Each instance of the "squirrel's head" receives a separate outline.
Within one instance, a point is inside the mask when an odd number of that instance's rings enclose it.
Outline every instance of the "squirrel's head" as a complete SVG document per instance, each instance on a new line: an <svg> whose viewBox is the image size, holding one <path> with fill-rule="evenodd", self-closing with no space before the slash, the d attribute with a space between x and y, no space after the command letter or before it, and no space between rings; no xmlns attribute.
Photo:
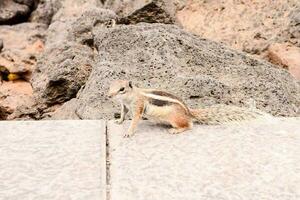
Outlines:
<svg viewBox="0 0 300 200"><path fill-rule="evenodd" d="M133 86L131 81L123 80L116 80L111 83L110 86L108 94L109 97L113 97L120 98L124 97L130 92L133 90Z"/></svg>

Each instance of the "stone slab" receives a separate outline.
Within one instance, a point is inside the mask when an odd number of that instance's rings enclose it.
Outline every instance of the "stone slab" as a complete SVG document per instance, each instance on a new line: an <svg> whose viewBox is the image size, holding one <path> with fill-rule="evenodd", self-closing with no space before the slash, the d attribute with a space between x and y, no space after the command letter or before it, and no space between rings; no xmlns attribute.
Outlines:
<svg viewBox="0 0 300 200"><path fill-rule="evenodd" d="M293 200L300 199L300 118L292 118L290 119L278 119L240 124L216 126L195 125L193 130L179 135L171 135L167 133L166 129L145 121L141 122L135 135L130 138L123 138L122 133L130 126L128 121L122 125L117 125L112 122L108 123L111 165L110 166L110 200L180 200L184 199L193 200L249 200L260 199Z"/></svg>
<svg viewBox="0 0 300 200"><path fill-rule="evenodd" d="M30 199L45 200L49 199L53 200L58 199L69 200L98 200L105 199L106 192L105 181L106 181L105 152L105 125L105 121L12 121L2 121L0 124L0 200L25 200Z"/></svg>

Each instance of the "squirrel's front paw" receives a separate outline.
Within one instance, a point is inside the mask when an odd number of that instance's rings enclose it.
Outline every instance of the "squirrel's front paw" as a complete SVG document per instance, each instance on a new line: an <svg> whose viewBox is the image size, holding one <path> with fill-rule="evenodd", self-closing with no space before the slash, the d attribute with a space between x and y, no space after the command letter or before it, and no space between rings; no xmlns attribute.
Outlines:
<svg viewBox="0 0 300 200"><path fill-rule="evenodd" d="M129 138L129 137L133 136L134 133L132 132L126 132L123 137L125 138Z"/></svg>
<svg viewBox="0 0 300 200"><path fill-rule="evenodd" d="M120 124L122 124L124 120L120 119L116 119L115 122L115 123Z"/></svg>

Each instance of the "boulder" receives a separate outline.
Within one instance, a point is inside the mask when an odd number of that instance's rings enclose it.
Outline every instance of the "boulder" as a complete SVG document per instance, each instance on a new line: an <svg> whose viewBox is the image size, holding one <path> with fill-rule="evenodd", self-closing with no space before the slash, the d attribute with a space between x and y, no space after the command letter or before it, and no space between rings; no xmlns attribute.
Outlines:
<svg viewBox="0 0 300 200"><path fill-rule="evenodd" d="M76 43L65 43L60 46L51 46L54 48L46 49L41 58L38 64L37 68L34 72L33 77L31 81L33 86L36 97L39 101L50 105L51 104L61 103L74 97L75 97L77 92L80 88L85 82L90 72L93 65L93 51L89 47L82 45L74 44Z"/></svg>
<svg viewBox="0 0 300 200"><path fill-rule="evenodd" d="M299 18L300 5L299 0L284 1L274 1L271 3L266 0L258 1L254 2L250 1L204 1L190 0L186 7L177 13L178 22L187 30L202 37L227 44L235 49L242 50L248 53L258 55L264 58L267 54L268 46L274 43L290 42L296 46L300 47L300 27Z"/></svg>
<svg viewBox="0 0 300 200"><path fill-rule="evenodd" d="M107 22L109 22L116 17L112 11L98 8L90 8L83 13L80 17L71 17L67 20L56 20L50 25L47 34L47 40L44 51L40 59L31 81L32 83L37 101L51 105L64 102L75 97L79 89L86 81L94 64L94 58L97 52L96 48L94 48L94 36L92 33L94 28L98 26L102 27Z"/></svg>
<svg viewBox="0 0 300 200"><path fill-rule="evenodd" d="M27 81L30 79L32 71L35 67L38 58L44 48L44 42L45 32L47 27L43 24L33 23L24 23L11 26L4 25L0 26L0 37L5 42L5 46L0 53L0 74L3 81L0 87L0 105L5 111L5 119L8 119L12 113L15 112L18 107L26 106L27 107L32 107L35 103L32 93L32 89L31 84Z"/></svg>
<svg viewBox="0 0 300 200"><path fill-rule="evenodd" d="M31 22L42 23L49 25L50 24L55 13L59 10L60 6L61 6L60 1L54 0L39 0L39 2L36 9L32 12L29 18L30 23Z"/></svg>
<svg viewBox="0 0 300 200"><path fill-rule="evenodd" d="M34 3L36 1L32 0L1 0L0 5L0 25L3 24L14 24L26 21L33 9Z"/></svg>
<svg viewBox="0 0 300 200"><path fill-rule="evenodd" d="M97 8L101 8L102 7L102 3L100 1L96 0L40 0L36 10L33 11L29 19L29 21L34 22L44 23L49 25L50 24L55 21L65 20L69 20L70 18L77 17L81 16L83 13L89 9Z"/></svg>
<svg viewBox="0 0 300 200"><path fill-rule="evenodd" d="M244 106L252 99L256 102L257 107L262 110L278 116L299 116L300 96L300 86L286 70L275 67L271 64L232 50L225 46L209 40L199 38L173 25L157 24L145 24L141 23L137 25L119 25L108 29L98 28L94 29L94 39L98 54L95 60L95 64L87 81L77 95L76 100L71 101L72 106L68 106L68 102L52 116L57 119L61 117L57 113L64 112L66 116L72 116L75 112L81 119L113 118L114 112L118 112L117 106L107 96L108 87L112 80L119 79L130 79L135 84L141 87L149 87L165 89L183 98L189 106L195 108L220 103Z"/></svg>
<svg viewBox="0 0 300 200"><path fill-rule="evenodd" d="M186 0L146 0L133 0L135 1L127 0L123 1L119 0L109 0L105 2L105 7L114 11L118 14L120 18L118 23L125 24L135 24L140 22L155 23L163 23L170 24L175 23L176 19L175 16L177 10L183 8L185 4Z"/></svg>
<svg viewBox="0 0 300 200"><path fill-rule="evenodd" d="M18 80L13 82L12 81L8 82L4 82L1 84L0 91L0 107L2 107L3 112L1 113L5 113L5 119L7 119L11 113L12 114L18 107L23 106L32 107L35 103L35 102L32 95L32 89L30 83L27 82L22 80Z"/></svg>
<svg viewBox="0 0 300 200"><path fill-rule="evenodd" d="M52 19L53 23L54 21L63 20L67 20L73 17L79 17L85 12L90 9L96 8L100 8L103 6L101 2L97 0L56 0L54 2L59 9L55 13L55 14Z"/></svg>
<svg viewBox="0 0 300 200"><path fill-rule="evenodd" d="M300 81L300 48L290 44L286 43L282 44L277 43L272 45L268 48L268 56L271 62L282 66L288 69L291 74L298 80Z"/></svg>
<svg viewBox="0 0 300 200"><path fill-rule="evenodd" d="M15 2L21 4L27 5L28 7L32 7L36 6L37 3L38 5L39 0L12 0Z"/></svg>
<svg viewBox="0 0 300 200"><path fill-rule="evenodd" d="M0 53L0 66L7 68L9 72L14 73L19 73L24 74L24 79L29 79L30 75L36 64L37 58L44 48L44 41L46 29L47 28L44 24L34 23L23 23L18 25L10 26L0 26L0 38L5 42L5 47Z"/></svg>
<svg viewBox="0 0 300 200"><path fill-rule="evenodd" d="M6 119L9 114L7 110L7 109L0 105L0 120L6 120Z"/></svg>
<svg viewBox="0 0 300 200"><path fill-rule="evenodd" d="M291 41L290 42L299 47L300 47L300 3L298 6L298 9L296 9L290 12L289 17L290 18L289 29L287 29L290 35L289 35L291 39L290 39Z"/></svg>
<svg viewBox="0 0 300 200"><path fill-rule="evenodd" d="M79 116L77 111L78 107L78 100L75 98L72 99L66 103L62 105L62 106L52 113L48 113L50 114L44 118L49 119L56 120L65 119L73 119L71 120L84 119L80 116Z"/></svg>

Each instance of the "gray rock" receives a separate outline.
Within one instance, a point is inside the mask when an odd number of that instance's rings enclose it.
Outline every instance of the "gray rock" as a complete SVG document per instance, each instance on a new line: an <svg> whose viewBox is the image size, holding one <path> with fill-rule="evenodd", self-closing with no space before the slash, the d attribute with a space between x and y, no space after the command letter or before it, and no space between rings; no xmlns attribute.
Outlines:
<svg viewBox="0 0 300 200"><path fill-rule="evenodd" d="M77 17L81 16L84 12L90 9L98 8L102 8L102 3L100 1L96 0L40 0L36 10L33 11L31 15L29 20L33 22L37 22L42 23L49 24L56 21L63 21L71 19L69 18Z"/></svg>
<svg viewBox="0 0 300 200"><path fill-rule="evenodd" d="M170 24L175 23L176 19L175 15L177 10L183 7L185 3L185 0L171 0L173 1L165 0L137 0L131 1L127 0L123 1L119 0L109 0L105 3L105 7L114 10L120 17L119 22L117 23L124 24L135 24L140 22L155 23L163 23Z"/></svg>
<svg viewBox="0 0 300 200"><path fill-rule="evenodd" d="M96 50L94 47L94 41L92 31L94 27L101 26L107 21L115 18L115 14L111 11L97 8L89 9L77 18L71 18L68 20L58 20L53 22L48 28L46 47L35 71L33 74L32 83L38 102L42 102L48 104L52 104L61 103L75 97L79 89L86 81L94 64L94 57L96 54Z"/></svg>
<svg viewBox="0 0 300 200"><path fill-rule="evenodd" d="M21 4L27 5L28 7L32 7L39 2L37 1L39 0L12 0L15 2Z"/></svg>
<svg viewBox="0 0 300 200"><path fill-rule="evenodd" d="M51 22L54 15L59 9L61 5L59 1L55 0L40 0L38 5L36 9L32 12L28 21L41 23L48 24L48 26Z"/></svg>
<svg viewBox="0 0 300 200"><path fill-rule="evenodd" d="M41 102L49 104L61 103L76 96L76 93L85 82L90 72L93 65L93 51L89 47L70 42L60 46L51 46L54 48L46 49L36 69L33 74L31 82L37 98Z"/></svg>
<svg viewBox="0 0 300 200"><path fill-rule="evenodd" d="M85 12L88 10L95 8L102 8L102 3L98 0L53 0L55 3L56 7L60 8L55 13L55 14L52 19L53 22L59 20L67 20L73 17L79 17Z"/></svg>
<svg viewBox="0 0 300 200"><path fill-rule="evenodd" d="M47 119L55 120L66 119L74 119L72 120L82 119L82 117L80 115L79 116L77 111L78 107L78 101L75 97L66 103L64 105L63 103L62 107L55 112L55 116L51 116L51 112L46 118Z"/></svg>
<svg viewBox="0 0 300 200"><path fill-rule="evenodd" d="M292 42L296 44L299 48L300 46L300 9L295 9L297 10L292 11L289 16L290 18L289 31Z"/></svg>
<svg viewBox="0 0 300 200"><path fill-rule="evenodd" d="M295 9L297 10L292 11L289 16L291 20L291 25L298 26L300 26L300 9Z"/></svg>
<svg viewBox="0 0 300 200"><path fill-rule="evenodd" d="M117 79L129 79L141 87L151 87L165 89L183 98L192 108L220 103L244 106L248 104L249 99L255 100L258 108L274 115L285 116L299 116L300 96L300 87L287 71L275 67L269 63L252 58L243 53L237 52L217 43L197 37L184 31L173 25L153 24L137 24L139 25L119 26L108 29L95 29L95 44L99 53L96 59L96 63L88 80L77 96L75 108L79 116L84 119L113 118L114 112L118 112L117 108L107 96L108 87L111 81Z"/></svg>
<svg viewBox="0 0 300 200"><path fill-rule="evenodd" d="M113 11L105 9L97 8L91 8L85 12L78 18L72 23L71 27L72 27L70 32L69 35L71 39L82 44L86 44L91 47L93 46L93 37L94 39L93 30L94 28L99 26L100 28L105 27L111 27L113 23L112 20L116 20L117 16Z"/></svg>
<svg viewBox="0 0 300 200"><path fill-rule="evenodd" d="M3 24L15 24L17 23L26 21L26 19L30 13L32 8L26 4L20 3L10 0L1 0L0 3L0 25ZM32 1L28 1L27 3L34 2Z"/></svg>
<svg viewBox="0 0 300 200"><path fill-rule="evenodd" d="M7 118L9 114L11 114L6 108L0 105L0 120L6 120L6 118ZM1 79L0 81L0 87L1 85Z"/></svg>

